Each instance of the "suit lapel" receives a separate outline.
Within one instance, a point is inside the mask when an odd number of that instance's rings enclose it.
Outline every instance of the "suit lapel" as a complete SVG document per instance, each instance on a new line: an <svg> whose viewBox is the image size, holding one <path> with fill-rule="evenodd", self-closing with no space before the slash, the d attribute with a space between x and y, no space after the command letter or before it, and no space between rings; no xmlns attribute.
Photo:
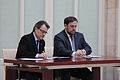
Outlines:
<svg viewBox="0 0 120 80"><path fill-rule="evenodd" d="M37 53L37 47L35 39L33 35L33 33L31 33L31 43L33 48L31 49L35 50L33 51Z"/></svg>
<svg viewBox="0 0 120 80"><path fill-rule="evenodd" d="M64 31L65 39L64 39L67 47L68 47L69 50L72 50L71 44L67 35L65 32L65 29Z"/></svg>
<svg viewBox="0 0 120 80"><path fill-rule="evenodd" d="M77 42L77 38L75 33L74 40L75 46L75 50L76 52L77 44L76 46Z"/></svg>
<svg viewBox="0 0 120 80"><path fill-rule="evenodd" d="M78 38L77 33L75 33L75 39L74 37L75 45L75 49L77 50L78 49L78 45L79 37Z"/></svg>

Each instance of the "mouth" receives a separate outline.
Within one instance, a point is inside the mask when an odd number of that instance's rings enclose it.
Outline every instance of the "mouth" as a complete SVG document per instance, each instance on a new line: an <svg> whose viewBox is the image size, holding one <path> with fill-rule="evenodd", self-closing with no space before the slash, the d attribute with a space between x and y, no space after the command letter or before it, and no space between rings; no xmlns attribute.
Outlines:
<svg viewBox="0 0 120 80"><path fill-rule="evenodd" d="M71 31L71 34L75 34L75 31Z"/></svg>
<svg viewBox="0 0 120 80"><path fill-rule="evenodd" d="M45 36L41 36L40 38L39 36L39 39L43 39L44 37Z"/></svg>

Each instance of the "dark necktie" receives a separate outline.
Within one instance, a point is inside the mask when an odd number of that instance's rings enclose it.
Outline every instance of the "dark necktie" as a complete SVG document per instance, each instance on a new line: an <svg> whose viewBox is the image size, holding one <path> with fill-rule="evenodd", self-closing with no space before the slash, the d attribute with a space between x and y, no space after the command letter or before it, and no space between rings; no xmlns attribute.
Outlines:
<svg viewBox="0 0 120 80"><path fill-rule="evenodd" d="M71 41L72 43L71 48L72 46L72 51L75 51L75 44L74 35L69 36L71 37Z"/></svg>
<svg viewBox="0 0 120 80"><path fill-rule="evenodd" d="M39 44L40 46L40 41L38 39L36 43L37 49L37 53L41 52L40 51Z"/></svg>

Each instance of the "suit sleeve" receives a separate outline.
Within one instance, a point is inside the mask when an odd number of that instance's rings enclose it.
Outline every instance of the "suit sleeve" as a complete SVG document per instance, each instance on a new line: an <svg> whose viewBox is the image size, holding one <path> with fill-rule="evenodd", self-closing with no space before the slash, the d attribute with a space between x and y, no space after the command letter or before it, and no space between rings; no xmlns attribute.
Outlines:
<svg viewBox="0 0 120 80"><path fill-rule="evenodd" d="M91 54L92 50L88 43L86 42L84 37L82 33L82 40L81 38L82 44L82 46L85 51L86 51L86 55L87 55Z"/></svg>

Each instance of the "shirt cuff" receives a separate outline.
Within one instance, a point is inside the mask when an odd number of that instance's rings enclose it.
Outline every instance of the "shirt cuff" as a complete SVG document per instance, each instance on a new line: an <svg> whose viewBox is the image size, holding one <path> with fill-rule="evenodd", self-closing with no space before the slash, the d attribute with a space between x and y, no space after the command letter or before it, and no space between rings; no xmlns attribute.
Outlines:
<svg viewBox="0 0 120 80"><path fill-rule="evenodd" d="M73 52L72 55L72 57L75 57L76 52Z"/></svg>
<svg viewBox="0 0 120 80"><path fill-rule="evenodd" d="M36 58L40 57L39 56L38 52L35 57Z"/></svg>

